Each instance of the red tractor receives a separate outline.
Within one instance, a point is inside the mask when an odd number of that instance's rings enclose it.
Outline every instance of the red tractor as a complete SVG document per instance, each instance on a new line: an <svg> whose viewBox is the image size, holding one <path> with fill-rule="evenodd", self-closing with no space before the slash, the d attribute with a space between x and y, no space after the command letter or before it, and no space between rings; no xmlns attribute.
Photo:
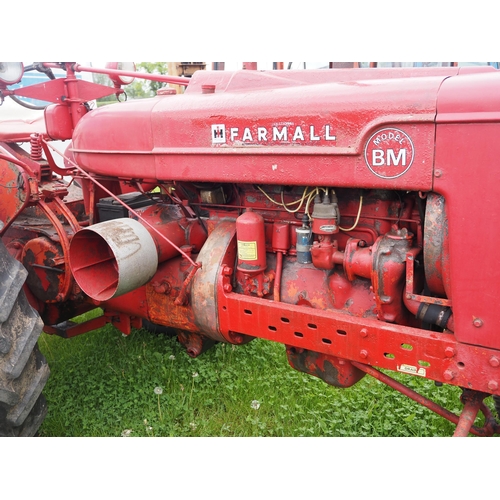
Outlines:
<svg viewBox="0 0 500 500"><path fill-rule="evenodd" d="M0 65L0 100L32 98L48 102L41 120L0 122L0 435L34 435L47 409L41 392L50 372L36 345L40 331L71 338L111 322L125 334L145 323L173 328L190 356L197 356L217 342L244 344L257 337L286 344L289 365L338 387L349 387L369 374L455 423L457 436L498 434L500 427L483 399L492 396L500 408L500 317L496 310L500 296L500 269L493 251L499 239L491 225L500 215L500 175L495 168L500 156L500 73L492 67L378 68L272 71L198 71L190 78L137 74L118 64L99 70L73 63L38 63L28 67L8 62ZM389 370L462 387L463 412L457 416L386 375ZM91 109L89 102L109 94L124 95L121 86L136 76L188 87L182 95L165 86L155 97ZM109 87L76 78L81 72L107 73L116 84ZM27 70L45 72L48 82L14 88ZM70 319L99 306L103 315L80 325ZM484 425L473 425L479 412L484 413ZM64 70L65 76L57 79L51 70ZM67 141L64 153L56 141Z"/></svg>

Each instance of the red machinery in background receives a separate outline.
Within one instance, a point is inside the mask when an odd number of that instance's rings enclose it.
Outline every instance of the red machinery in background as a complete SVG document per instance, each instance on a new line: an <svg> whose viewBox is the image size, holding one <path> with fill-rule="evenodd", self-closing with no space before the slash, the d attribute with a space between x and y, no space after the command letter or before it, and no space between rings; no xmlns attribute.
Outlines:
<svg viewBox="0 0 500 500"><path fill-rule="evenodd" d="M500 289L500 272L494 254L498 238L491 226L500 214L500 187L496 165L500 122L499 73L493 67L372 68L295 71L198 71L190 78L137 74L118 65L101 70L72 63L40 63L35 70L65 69L66 77L23 88L11 89L22 77L24 67L6 64L0 67L0 98L34 98L49 102L41 121L0 124L1 311L0 322L0 433L33 434L43 419L45 404L41 392L50 371L35 345L41 330L69 338L111 322L127 335L144 320L174 328L190 356L197 356L216 342L242 344L259 337L286 344L289 365L338 387L350 387L368 373L457 424L455 435L494 435L500 428L483 399L500 396L500 341L497 305ZM380 368L462 387L464 408L459 417L387 376ZM154 98L120 103L91 110L87 102L122 90L134 75L187 86L182 95L165 86ZM75 78L79 71L103 72L114 78L114 89ZM99 306L105 315L76 326L70 319ZM62 165L55 161L53 141L70 140ZM480 411L486 419L481 429L472 425Z"/></svg>

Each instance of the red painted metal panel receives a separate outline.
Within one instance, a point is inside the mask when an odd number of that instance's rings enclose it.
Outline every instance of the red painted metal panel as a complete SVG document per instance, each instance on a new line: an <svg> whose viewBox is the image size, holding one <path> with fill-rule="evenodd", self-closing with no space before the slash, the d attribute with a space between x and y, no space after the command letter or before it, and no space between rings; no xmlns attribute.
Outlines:
<svg viewBox="0 0 500 500"><path fill-rule="evenodd" d="M352 186L371 188L393 188L397 185L398 189L430 190L432 182L434 123L437 92L444 78L450 74L449 69L430 73L420 78L406 78L409 74L402 71L373 73L360 72L357 81L352 73L311 71L306 76L292 71L285 79L263 72L242 72L220 77L218 72L202 74L197 85L214 84L218 90L213 94L190 92L175 96L168 95L132 103L126 103L96 110L82 119L76 129L73 146L78 162L90 171L105 175L122 175L170 180L281 184L285 178L288 184ZM400 165L394 175L384 171L380 176L373 172L373 161L365 159L365 149L373 155L370 139L377 141L378 152L374 161ZM406 138L408 153L404 157L389 138L399 135ZM220 81L223 88L220 92L217 86ZM408 168L400 169L403 162Z"/></svg>
<svg viewBox="0 0 500 500"><path fill-rule="evenodd" d="M17 89L13 92L16 96L22 96L49 102L58 103L62 103L68 98L68 94L65 79L60 78L30 86ZM84 102L114 94L116 92L114 88L107 86L81 80L75 80L78 90L79 99Z"/></svg>
<svg viewBox="0 0 500 500"><path fill-rule="evenodd" d="M498 371L498 351L458 343L452 334L433 332L398 325L394 325L366 318L356 318L340 312L323 311L298 305L279 303L234 293L228 294L221 291L218 302L218 314L221 330L224 335L234 332L268 339L301 348L378 367L424 377L488 393L500 394L500 375Z"/></svg>
<svg viewBox="0 0 500 500"><path fill-rule="evenodd" d="M30 195L30 189L27 172L21 167L10 161L0 158L0 233L3 233L11 224L28 203ZM0 147L0 154L5 158L9 158L10 155L6 154L5 150Z"/></svg>
<svg viewBox="0 0 500 500"><path fill-rule="evenodd" d="M500 177L498 166L500 155L500 145L498 138L500 131L500 74L470 75L444 82L439 95L436 139L435 190L444 195L448 217L451 295L453 299L453 309L456 338L462 342L484 346L500 348L498 305L500 294L500 269L496 255L498 240L495 224L500 220ZM484 117L478 122L478 116Z"/></svg>
<svg viewBox="0 0 500 500"><path fill-rule="evenodd" d="M15 120L4 120L0 121L0 141L5 142L29 142L31 134L42 134L46 132L44 117L40 116L41 117Z"/></svg>

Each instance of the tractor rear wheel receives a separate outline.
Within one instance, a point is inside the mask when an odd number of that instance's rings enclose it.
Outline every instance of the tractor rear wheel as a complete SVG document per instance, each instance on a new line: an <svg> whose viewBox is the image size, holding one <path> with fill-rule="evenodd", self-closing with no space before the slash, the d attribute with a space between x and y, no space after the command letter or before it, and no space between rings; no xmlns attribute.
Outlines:
<svg viewBox="0 0 500 500"><path fill-rule="evenodd" d="M0 239L0 436L34 436L46 415L47 407L45 399L41 393L50 373L46 360L38 349L37 342L43 327L43 323L38 313L31 307L22 288L28 272L17 260L13 258Z"/></svg>

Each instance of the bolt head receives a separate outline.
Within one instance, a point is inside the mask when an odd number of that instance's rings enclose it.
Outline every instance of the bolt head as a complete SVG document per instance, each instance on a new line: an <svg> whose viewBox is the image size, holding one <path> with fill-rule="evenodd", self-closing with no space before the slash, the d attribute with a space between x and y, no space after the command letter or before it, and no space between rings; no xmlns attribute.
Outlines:
<svg viewBox="0 0 500 500"><path fill-rule="evenodd" d="M478 328L482 326L483 325L483 321L479 318L475 318L473 321L473 325Z"/></svg>
<svg viewBox="0 0 500 500"><path fill-rule="evenodd" d="M361 350L360 353L360 357L364 359L366 359L368 356L368 352L365 350Z"/></svg>
<svg viewBox="0 0 500 500"><path fill-rule="evenodd" d="M444 379L448 381L450 381L454 378L455 374L450 370L446 370L443 375Z"/></svg>
<svg viewBox="0 0 500 500"><path fill-rule="evenodd" d="M227 266L224 266L222 271L223 275L228 276L232 274L233 270L232 268L226 265Z"/></svg>
<svg viewBox="0 0 500 500"><path fill-rule="evenodd" d="M488 389L494 391L498 390L498 382L494 381L496 380L492 380L488 382Z"/></svg>
<svg viewBox="0 0 500 500"><path fill-rule="evenodd" d="M500 365L500 361L497 357L493 356L492 356L489 361L491 366L494 367L498 367Z"/></svg>
<svg viewBox="0 0 500 500"><path fill-rule="evenodd" d="M452 358L455 354L456 353L455 349L451 347L447 347L445 350L445 356L449 358Z"/></svg>
<svg viewBox="0 0 500 500"><path fill-rule="evenodd" d="M368 333L367 329L366 328L362 328L364 329L361 329L360 333L363 338L367 337Z"/></svg>

